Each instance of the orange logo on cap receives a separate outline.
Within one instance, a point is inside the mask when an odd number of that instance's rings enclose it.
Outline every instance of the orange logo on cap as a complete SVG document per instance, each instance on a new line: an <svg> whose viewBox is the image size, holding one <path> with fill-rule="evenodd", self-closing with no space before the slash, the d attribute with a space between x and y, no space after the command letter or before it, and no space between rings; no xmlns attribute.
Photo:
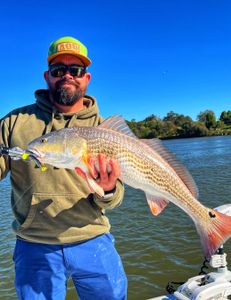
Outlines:
<svg viewBox="0 0 231 300"><path fill-rule="evenodd" d="M58 44L57 48L57 52L66 51L73 51L79 53L80 51L80 46L77 44L73 43L69 43L65 42L66 43L62 43Z"/></svg>

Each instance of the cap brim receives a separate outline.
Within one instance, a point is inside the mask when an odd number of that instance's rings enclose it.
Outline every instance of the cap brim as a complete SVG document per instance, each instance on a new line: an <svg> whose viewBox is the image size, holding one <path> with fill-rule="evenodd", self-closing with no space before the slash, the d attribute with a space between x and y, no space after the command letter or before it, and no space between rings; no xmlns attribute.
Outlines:
<svg viewBox="0 0 231 300"><path fill-rule="evenodd" d="M84 56L80 54L73 53L73 51L61 51L63 52L52 54L54 55L50 55L48 58L48 63L49 63L56 57L62 55L69 54L77 57L81 59L86 67L90 65L91 64L91 60L85 56Z"/></svg>

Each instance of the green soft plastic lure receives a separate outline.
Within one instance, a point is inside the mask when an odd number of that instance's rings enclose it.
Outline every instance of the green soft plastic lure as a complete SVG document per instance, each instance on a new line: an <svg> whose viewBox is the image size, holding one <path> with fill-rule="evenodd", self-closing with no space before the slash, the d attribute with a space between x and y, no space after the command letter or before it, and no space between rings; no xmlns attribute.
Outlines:
<svg viewBox="0 0 231 300"><path fill-rule="evenodd" d="M32 159L35 163L40 169L43 172L47 170L47 167L45 165L41 164L41 162L36 158L34 154L30 154L30 153L26 151L21 155L21 159L24 160Z"/></svg>
<svg viewBox="0 0 231 300"><path fill-rule="evenodd" d="M30 161L30 160L34 161L36 165L40 168L41 171L46 171L47 169L47 167L39 161L39 160L34 153L29 152L31 151L24 150L19 147L15 147L11 148L5 147L4 145L0 145L0 155L3 155L8 156L12 159L15 160L19 160L21 159L25 161Z"/></svg>

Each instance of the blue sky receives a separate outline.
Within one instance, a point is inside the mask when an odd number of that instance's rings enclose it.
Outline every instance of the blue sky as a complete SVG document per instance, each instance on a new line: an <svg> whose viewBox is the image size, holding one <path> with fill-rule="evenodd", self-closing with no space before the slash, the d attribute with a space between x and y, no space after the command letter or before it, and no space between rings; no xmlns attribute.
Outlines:
<svg viewBox="0 0 231 300"><path fill-rule="evenodd" d="M1 103L0 118L16 107L23 106L34 102L34 90L47 87L42 76L47 67L46 61L48 46L54 40L62 36L71 35L83 42L88 47L89 55L93 63L88 70L93 75L87 92L98 99L101 114L105 117L115 114L120 114L129 120L133 119L141 120L150 115L154 114L162 118L170 111L190 116L195 120L197 115L202 111L209 109L213 110L218 118L223 110L230 110L231 88L231 1L227 0L120 0L54 1L22 0L20 1L5 1L1 2L0 19L1 32L0 45L0 52L2 71L0 76L1 84Z"/></svg>

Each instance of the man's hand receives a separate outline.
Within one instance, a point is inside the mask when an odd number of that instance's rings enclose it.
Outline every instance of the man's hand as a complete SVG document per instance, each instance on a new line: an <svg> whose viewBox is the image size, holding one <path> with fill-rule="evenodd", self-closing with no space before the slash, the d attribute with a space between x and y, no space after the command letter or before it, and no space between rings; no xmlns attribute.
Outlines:
<svg viewBox="0 0 231 300"><path fill-rule="evenodd" d="M90 158L88 162L90 166L93 176L95 179L98 185L103 188L104 191L111 191L115 188L117 180L119 177L121 173L120 171L120 167L117 161L113 159L108 160L104 154L99 154L97 158L96 159Z"/></svg>

